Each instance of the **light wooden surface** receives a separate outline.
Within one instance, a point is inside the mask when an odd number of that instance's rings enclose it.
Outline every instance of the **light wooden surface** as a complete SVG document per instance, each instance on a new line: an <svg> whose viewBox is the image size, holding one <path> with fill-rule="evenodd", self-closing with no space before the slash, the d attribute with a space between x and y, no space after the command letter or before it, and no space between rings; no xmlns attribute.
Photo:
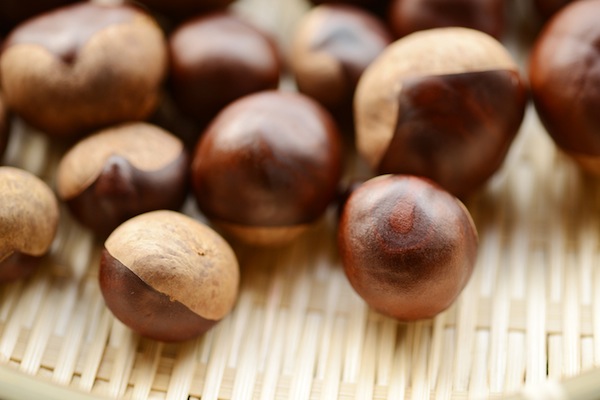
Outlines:
<svg viewBox="0 0 600 400"><path fill-rule="evenodd" d="M481 236L480 254L473 278L454 306L434 319L403 325L372 312L352 291L340 267L335 250L335 224L333 212L308 235L291 246L273 252L238 248L242 269L241 295L233 313L201 338L180 344L163 344L138 337L113 318L104 305L96 282L99 242L70 219L66 208L57 241L43 268L30 280L0 287L0 395L10 399L40 398L87 399L87 394L104 398L139 399L448 399L496 399L525 388L533 391L546 381L575 377L600 365L600 312L599 229L600 223L599 180L582 175L571 161L555 150L531 107L504 166L482 191L467 202ZM53 184L53 173L62 150L17 120L5 163L30 170ZM284 50L297 19L309 7L301 0L240 0L235 9L278 37ZM527 51L510 43L510 48L525 66ZM184 212L200 218L193 202L189 201ZM286 80L284 90L294 89Z"/></svg>

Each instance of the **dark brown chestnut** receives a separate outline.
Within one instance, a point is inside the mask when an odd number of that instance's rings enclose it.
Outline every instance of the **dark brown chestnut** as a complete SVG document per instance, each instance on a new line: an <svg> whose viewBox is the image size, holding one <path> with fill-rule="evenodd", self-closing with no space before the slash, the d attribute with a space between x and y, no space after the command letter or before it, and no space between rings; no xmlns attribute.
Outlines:
<svg viewBox="0 0 600 400"><path fill-rule="evenodd" d="M352 102L356 86L362 73L366 68L393 39L382 21L367 11L357 7L339 4L328 4L315 7L302 18L294 35L291 51L291 66L299 91L315 99L327 108L344 126L352 123Z"/></svg>
<svg viewBox="0 0 600 400"><path fill-rule="evenodd" d="M534 0L534 2L536 9L543 18L548 19L557 12L563 7L574 0Z"/></svg>
<svg viewBox="0 0 600 400"><path fill-rule="evenodd" d="M469 280L477 258L478 239L476 229L468 211L459 200L429 180L413 176L393 175L383 175L367 181L352 192L343 210L339 224L338 243L340 255L345 272L353 288L369 305L382 314L404 321L418 320L432 317L449 307L461 292Z"/></svg>
<svg viewBox="0 0 600 400"><path fill-rule="evenodd" d="M345 4L349 5L356 6L366 9L378 15L384 15L388 4L389 0L310 0L311 3L316 5L327 4Z"/></svg>
<svg viewBox="0 0 600 400"><path fill-rule="evenodd" d="M506 0L391 0L388 16L390 27L397 37L402 37L417 31L434 28L456 26L470 28L482 31L496 38L501 38L505 29Z"/></svg>
<svg viewBox="0 0 600 400"><path fill-rule="evenodd" d="M0 282L6 282L26 277L35 271L39 263L39 258L48 252L57 232L59 217L58 203L54 194L48 185L32 173L14 167L2 166L0 170L0 231Z"/></svg>
<svg viewBox="0 0 600 400"><path fill-rule="evenodd" d="M600 107L600 26L597 19L600 12L600 0L575 1L561 9L545 26L535 42L530 56L529 76L533 100L537 111L543 124L557 145L568 154L584 169L600 176L600 115L598 111Z"/></svg>
<svg viewBox="0 0 600 400"><path fill-rule="evenodd" d="M230 312L237 297L239 282L239 268L237 258L228 243L212 229L185 215L172 211L160 210L139 215L120 225L107 239L102 253L99 274L100 288L106 304L115 316L126 325L143 336L157 340L170 342L187 340L205 332Z"/></svg>
<svg viewBox="0 0 600 400"><path fill-rule="evenodd" d="M321 216L335 197L342 169L342 152L340 134L334 121L327 111L316 102L304 95L290 92L267 91L250 95L236 101L224 109L201 136L195 151L192 163L192 184L200 210L227 234L246 242L259 245L277 245L287 243L296 237Z"/></svg>
<svg viewBox="0 0 600 400"><path fill-rule="evenodd" d="M179 20L202 13L205 13L228 7L235 0L134 0L133 2L146 6L151 11Z"/></svg>
<svg viewBox="0 0 600 400"><path fill-rule="evenodd" d="M35 17L21 24L6 38L0 60L0 71L5 98L9 108L33 126L53 136L62 138L71 137L120 122L146 119L156 108L161 84L166 73L167 61L167 50L164 35L154 20L144 12L131 6L97 4L93 2L83 2L63 7Z"/></svg>
<svg viewBox="0 0 600 400"><path fill-rule="evenodd" d="M177 28L170 37L169 42L171 58L171 69L170 80L174 99L179 108L186 114L202 124L206 124L222 109L228 104L238 98L251 93L278 87L280 75L280 58L274 42L268 35L241 18L229 13L213 13L188 20Z"/></svg>
<svg viewBox="0 0 600 400"><path fill-rule="evenodd" d="M394 42L369 66L360 79L355 97L356 144L359 153L377 174L398 173L417 175L430 178L455 195L463 198L481 187L500 167L521 124L527 101L526 90L517 66L506 49L497 40L482 32L466 28L450 27L416 32Z"/></svg>
<svg viewBox="0 0 600 400"><path fill-rule="evenodd" d="M73 3L78 0L2 0L0 3L0 32L7 32L11 30L20 23L32 17L42 13L68 4Z"/></svg>
<svg viewBox="0 0 600 400"><path fill-rule="evenodd" d="M125 124L103 130L85 138L65 153L58 167L57 174L57 190L60 198L66 202L73 214L82 224L91 229L100 236L105 237L122 222L136 215L149 211L161 209L179 209L185 200L188 184L189 157L181 140L156 126L141 122Z"/></svg>

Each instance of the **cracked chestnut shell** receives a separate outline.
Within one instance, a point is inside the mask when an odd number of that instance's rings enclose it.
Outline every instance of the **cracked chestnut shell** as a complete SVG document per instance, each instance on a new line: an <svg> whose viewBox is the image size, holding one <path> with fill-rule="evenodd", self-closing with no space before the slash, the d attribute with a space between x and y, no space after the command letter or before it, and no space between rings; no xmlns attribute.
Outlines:
<svg viewBox="0 0 600 400"><path fill-rule="evenodd" d="M361 75L366 68L393 39L381 20L361 8L339 4L328 4L315 7L301 19L294 35L291 52L291 66L299 91L315 99L328 109L343 124L352 123L352 102L356 86Z"/></svg>
<svg viewBox="0 0 600 400"><path fill-rule="evenodd" d="M205 332L230 312L237 297L239 282L239 268L237 258L228 243L212 229L189 217L177 212L161 210L139 215L120 225L106 240L101 257L99 276L100 288L107 306L118 319L142 336L168 342L187 340Z"/></svg>
<svg viewBox="0 0 600 400"><path fill-rule="evenodd" d="M345 273L356 292L373 308L383 314L400 320L407 321L431 318L449 307L455 300L470 279L477 257L478 239L476 229L468 211L459 200L429 180L413 176L393 175L383 175L367 181L353 191L343 209L338 229L338 246Z"/></svg>
<svg viewBox="0 0 600 400"><path fill-rule="evenodd" d="M12 167L4 166L0 168L0 233L0 282L7 282L26 277L33 273L39 265L40 258L47 253L56 235L59 219L59 212L58 203L54 194L47 184L36 176L24 170Z"/></svg>
<svg viewBox="0 0 600 400"><path fill-rule="evenodd" d="M388 17L390 27L397 37L402 37L417 31L434 28L455 26L475 29L486 33L496 38L500 38L504 34L505 22L505 0L392 0L389 7Z"/></svg>
<svg viewBox="0 0 600 400"><path fill-rule="evenodd" d="M134 7L122 5L104 5L91 2L82 2L45 13L28 20L14 29L4 42L0 59L0 72L4 94L9 108L33 126L52 136L64 138L77 136L105 126L127 121L142 120L150 116L157 106L160 86L166 73L167 61L167 50L164 35L156 23L149 15Z"/></svg>
<svg viewBox="0 0 600 400"><path fill-rule="evenodd" d="M149 211L161 209L179 209L185 200L188 184L189 157L181 140L160 128L150 124L140 122L124 124L98 132L83 139L65 153L59 164L57 172L57 190L60 198L67 203L73 215L84 225L102 237L106 237L117 226L131 217Z"/></svg>
<svg viewBox="0 0 600 400"><path fill-rule="evenodd" d="M583 169L600 176L600 116L598 112L600 105L600 25L598 21L600 0L575 1L561 9L545 26L536 40L530 56L529 74L532 96L537 112L544 126L559 148L572 157Z"/></svg>
<svg viewBox="0 0 600 400"><path fill-rule="evenodd" d="M219 12L196 17L181 24L169 37L170 59L170 84L175 102L185 114L202 124L206 124L227 105L238 98L259 91L276 88L279 83L281 66L278 51L272 38L242 18L226 12Z"/></svg>
<svg viewBox="0 0 600 400"><path fill-rule="evenodd" d="M417 175L430 178L458 197L464 197L481 187L500 167L521 124L527 101L526 89L517 66L505 48L489 35L472 29L454 27L440 28L417 32L398 40L389 46L366 70L359 81L355 97L356 145L359 153L377 174L396 173Z"/></svg>
<svg viewBox="0 0 600 400"><path fill-rule="evenodd" d="M257 245L278 245L290 242L321 216L335 197L342 169L342 152L340 135L334 120L325 109L313 100L299 93L267 91L244 97L231 104L218 115L199 139L192 161L192 185L200 210L226 233L242 241Z"/></svg>

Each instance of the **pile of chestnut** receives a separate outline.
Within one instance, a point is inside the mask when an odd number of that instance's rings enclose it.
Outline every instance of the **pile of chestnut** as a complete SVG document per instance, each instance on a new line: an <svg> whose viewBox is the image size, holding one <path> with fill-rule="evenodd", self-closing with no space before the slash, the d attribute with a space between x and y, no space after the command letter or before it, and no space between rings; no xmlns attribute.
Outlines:
<svg viewBox="0 0 600 400"><path fill-rule="evenodd" d="M57 230L60 201L66 204L73 217L104 241L98 280L106 303L115 316L141 335L164 341L186 340L204 332L229 313L236 301L240 276L238 261L230 243L239 242L265 248L289 244L303 234L332 207L339 206L338 243L340 257L350 284L374 310L403 321L430 318L449 307L468 282L477 258L478 237L475 225L462 201L481 189L502 165L521 124L530 94L547 130L559 146L587 170L600 172L596 154L600 154L600 26L594 18L600 11L600 0L534 2L544 23L531 54L528 82L502 42L507 24L507 0L380 0L316 1L298 23L290 48L282 49L274 38L229 8L231 0L197 0L117 2L50 0L36 2L11 0L0 3L0 31L5 33L0 55L0 151L7 147L11 114L68 147L57 167L53 189L33 174L9 166L0 167L0 282L23 278L35 271L36 260L48 252ZM348 144L368 166L372 177L359 184L344 171ZM190 193L211 227L178 211ZM298 91L278 89L282 76L292 76Z"/></svg>

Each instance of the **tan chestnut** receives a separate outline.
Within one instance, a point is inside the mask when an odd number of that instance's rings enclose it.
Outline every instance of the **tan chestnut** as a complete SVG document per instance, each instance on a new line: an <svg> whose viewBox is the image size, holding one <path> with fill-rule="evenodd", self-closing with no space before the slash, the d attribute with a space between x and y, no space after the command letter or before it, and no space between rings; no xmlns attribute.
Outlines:
<svg viewBox="0 0 600 400"><path fill-rule="evenodd" d="M5 166L0 168L0 283L26 277L35 271L40 257L47 253L53 241L57 231L59 216L58 203L54 194L47 184L33 174L24 170L12 167Z"/></svg>
<svg viewBox="0 0 600 400"><path fill-rule="evenodd" d="M353 190L344 206L339 225L338 246L345 273L356 292L372 307L379 312L397 319L406 321L431 318L449 307L461 292L469 280L476 261L478 242L476 229L469 213L460 201L436 184L424 178L402 175L383 175L367 181Z"/></svg>
<svg viewBox="0 0 600 400"><path fill-rule="evenodd" d="M347 5L335 4L325 4L313 8L303 16L298 25L292 43L290 63L299 91L315 99L328 109L341 122L352 123L352 102L356 86L361 75L366 68L392 40L392 38L385 25L380 19L363 9Z"/></svg>
<svg viewBox="0 0 600 400"><path fill-rule="evenodd" d="M428 177L459 197L466 196L481 187L500 167L521 124L527 100L526 90L517 66L506 49L494 38L477 30L453 27L433 29L414 33L394 42L369 66L360 79L355 96L356 145L359 153L377 174L394 173L410 174Z"/></svg>
<svg viewBox="0 0 600 400"><path fill-rule="evenodd" d="M172 211L161 210L142 214L127 221L117 228L106 240L102 254L99 275L100 288L107 306L119 320L143 336L162 341L180 341L192 338L206 331L230 312L237 297L239 281L239 268L237 258L228 243L212 229L185 215Z"/></svg>
<svg viewBox="0 0 600 400"><path fill-rule="evenodd" d="M100 131L83 139L65 153L59 164L57 172L57 190L60 198L67 203L74 216L83 224L101 236L105 237L120 224L133 216L149 211L161 209L179 209L183 203L187 192L189 157L182 141L168 132L158 127L147 123L138 122L124 124Z"/></svg>
<svg viewBox="0 0 600 400"><path fill-rule="evenodd" d="M167 53L164 35L154 20L147 14L133 6L97 4L93 2L82 2L45 13L26 21L13 30L4 43L0 63L0 72L7 103L12 110L33 126L53 136L60 137L72 137L96 129L121 122L146 119L157 106L160 86L166 73Z"/></svg>

